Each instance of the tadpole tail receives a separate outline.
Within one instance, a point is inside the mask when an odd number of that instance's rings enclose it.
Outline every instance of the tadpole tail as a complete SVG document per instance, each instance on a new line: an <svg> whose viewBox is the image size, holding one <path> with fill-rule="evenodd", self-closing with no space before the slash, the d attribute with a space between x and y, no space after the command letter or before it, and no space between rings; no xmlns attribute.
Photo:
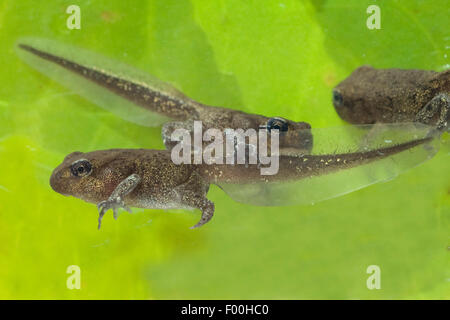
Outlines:
<svg viewBox="0 0 450 320"><path fill-rule="evenodd" d="M110 70L103 69L102 66L87 66L57 55L39 49L28 44L18 43L17 47L47 61L51 62L92 82L129 101L150 111L175 120L184 120L194 116L198 113L194 106L195 102L184 95L169 85L156 79L150 81L154 83L147 83L137 80L131 80L115 74Z"/></svg>
<svg viewBox="0 0 450 320"><path fill-rule="evenodd" d="M421 145L425 148L435 148L431 145L429 146L425 145L437 138L435 134L418 139L416 139L390 146L377 148L372 150L346 153L296 156L279 156L279 168L276 174L270 175L261 175L260 165L202 165L202 172L209 182L221 185L221 183L236 184L262 182L272 182L295 181L310 177L326 175L341 170L345 170L364 165L393 156L407 150L412 149ZM435 152L435 150L426 151L431 157Z"/></svg>

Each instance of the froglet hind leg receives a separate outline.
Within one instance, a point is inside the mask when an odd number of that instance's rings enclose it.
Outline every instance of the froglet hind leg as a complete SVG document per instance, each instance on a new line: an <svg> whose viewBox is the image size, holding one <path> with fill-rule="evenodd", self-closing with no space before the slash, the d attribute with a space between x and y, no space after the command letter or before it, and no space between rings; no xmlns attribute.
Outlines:
<svg viewBox="0 0 450 320"><path fill-rule="evenodd" d="M449 130L450 107L450 95L447 93L440 93L431 100L417 113L415 121L421 122L427 124L431 121L432 122L436 121L436 126L438 130Z"/></svg>
<svg viewBox="0 0 450 320"><path fill-rule="evenodd" d="M202 215L200 220L198 223L191 227L191 229L194 229L202 226L211 220L213 216L215 208L214 203L205 198L196 198L192 199L194 204L202 211Z"/></svg>
<svg viewBox="0 0 450 320"><path fill-rule="evenodd" d="M122 208L131 213L131 209L123 202L123 197L130 193L139 183L141 179L138 174L132 174L122 181L117 186L108 199L100 202L97 206L99 211L98 225L98 229L102 228L101 227L101 222L104 215L108 210L113 209L114 220L118 218L117 209Z"/></svg>
<svg viewBox="0 0 450 320"><path fill-rule="evenodd" d="M206 196L209 188L209 184L203 181L203 180L198 173L194 172L190 177L187 182L175 188L175 190L178 194L180 203L184 206L190 208L195 208L200 209L202 213L200 221L190 228L193 229L200 227L208 222L212 219L214 212L215 208L214 203L207 199Z"/></svg>

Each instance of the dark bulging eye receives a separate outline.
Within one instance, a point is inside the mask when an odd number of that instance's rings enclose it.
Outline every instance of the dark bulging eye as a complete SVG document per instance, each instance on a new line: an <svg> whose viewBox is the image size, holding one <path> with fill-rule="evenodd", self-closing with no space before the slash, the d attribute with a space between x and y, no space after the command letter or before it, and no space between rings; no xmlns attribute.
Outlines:
<svg viewBox="0 0 450 320"><path fill-rule="evenodd" d="M341 94L341 93L336 90L333 90L332 95L333 93L333 104L337 107L341 107L343 104L343 98Z"/></svg>
<svg viewBox="0 0 450 320"><path fill-rule="evenodd" d="M90 162L88 160L82 159L74 162L71 166L71 172L73 176L81 177L90 174L92 170L92 166Z"/></svg>
<svg viewBox="0 0 450 320"><path fill-rule="evenodd" d="M280 133L288 131L288 124L284 119L274 117L276 118L270 118L267 123L267 129L269 132L274 129L277 130L279 130Z"/></svg>

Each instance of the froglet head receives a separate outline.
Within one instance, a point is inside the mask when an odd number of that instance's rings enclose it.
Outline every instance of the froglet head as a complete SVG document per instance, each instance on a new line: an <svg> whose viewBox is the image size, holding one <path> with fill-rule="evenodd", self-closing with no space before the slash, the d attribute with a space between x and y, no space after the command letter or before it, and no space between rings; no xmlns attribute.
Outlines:
<svg viewBox="0 0 450 320"><path fill-rule="evenodd" d="M78 152L74 152L66 156L62 163L54 170L50 178L50 185L54 191L67 196L72 196L90 202L96 203L107 198L118 184L131 172L132 166L126 164L127 158L123 156L119 150L102 150L86 153Z"/></svg>
<svg viewBox="0 0 450 320"><path fill-rule="evenodd" d="M377 85L377 79L375 74L376 70L369 66L365 65L358 68L349 76L337 85L332 92L332 102L338 115L344 120L352 122L357 122L358 117L363 117L363 115L359 115L360 110L364 110L364 104L372 93L371 88L375 88Z"/></svg>

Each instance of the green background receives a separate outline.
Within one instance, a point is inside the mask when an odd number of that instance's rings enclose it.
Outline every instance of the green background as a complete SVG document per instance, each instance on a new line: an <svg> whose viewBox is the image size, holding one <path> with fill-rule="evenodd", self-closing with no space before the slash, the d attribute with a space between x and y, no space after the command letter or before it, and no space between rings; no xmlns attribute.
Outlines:
<svg viewBox="0 0 450 320"><path fill-rule="evenodd" d="M443 70L449 67L450 32L448 27L449 1L326 1L157 0L128 2L119 0L76 1L81 8L81 30L67 30L65 9L74 1L31 1L1 0L0 9L0 298L77 299L81 298L158 299L176 298L293 299L305 298L358 299L450 298L450 273L449 269L450 185L447 147L430 161L389 182L375 185L348 195L311 206L262 208L236 203L213 185L208 196L217 205L213 222L198 230L189 229L199 218L198 212L135 209L133 214L122 214L117 222L108 214L99 233L96 228L97 208L78 199L64 197L52 191L48 183L51 171L69 152L121 147L163 148L159 128L146 128L131 124L99 108L35 71L18 59L13 49L14 43L21 36L44 37L79 46L135 66L174 84L189 96L204 103L310 122L314 128L343 124L331 104L330 90L355 68L363 64L375 66ZM372 3L381 7L381 30L368 30L366 9ZM66 286L68 265L80 265L82 290L69 290ZM381 268L381 290L368 290L366 268L373 263Z"/></svg>

